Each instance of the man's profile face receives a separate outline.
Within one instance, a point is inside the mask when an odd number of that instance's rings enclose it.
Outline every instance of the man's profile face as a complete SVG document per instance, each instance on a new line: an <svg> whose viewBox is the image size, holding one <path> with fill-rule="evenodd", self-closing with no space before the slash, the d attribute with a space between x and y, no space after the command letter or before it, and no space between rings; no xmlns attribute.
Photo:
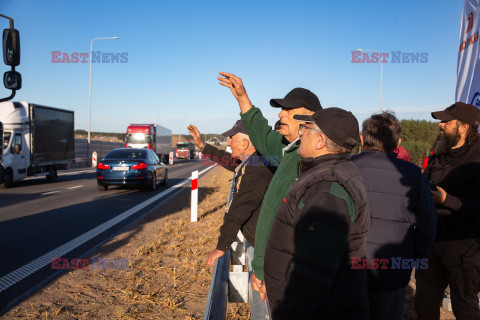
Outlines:
<svg viewBox="0 0 480 320"><path fill-rule="evenodd" d="M296 120L292 117L297 114L304 115L312 115L315 113L305 108L286 109L282 107L282 111L280 111L279 115L281 127L278 131L281 134L290 142L292 142L298 138L298 132L299 126L301 122Z"/></svg>
<svg viewBox="0 0 480 320"><path fill-rule="evenodd" d="M242 156L244 154L245 150L243 143L244 138L240 136L242 135L238 133L229 138L227 145L231 147L232 151L232 157L234 157L238 158Z"/></svg>
<svg viewBox="0 0 480 320"><path fill-rule="evenodd" d="M440 129L439 134L437 138L437 143L435 147L435 153L442 154L447 152L457 145L461 138L461 134L459 132L459 124L457 120L452 120L450 121L443 121L439 123Z"/></svg>
<svg viewBox="0 0 480 320"><path fill-rule="evenodd" d="M303 158L312 157L316 157L316 152L315 147L317 143L319 137L317 136L321 133L316 128L315 124L311 123L307 123L302 125L303 129L302 127L300 138L300 144L297 150L298 155L299 155Z"/></svg>

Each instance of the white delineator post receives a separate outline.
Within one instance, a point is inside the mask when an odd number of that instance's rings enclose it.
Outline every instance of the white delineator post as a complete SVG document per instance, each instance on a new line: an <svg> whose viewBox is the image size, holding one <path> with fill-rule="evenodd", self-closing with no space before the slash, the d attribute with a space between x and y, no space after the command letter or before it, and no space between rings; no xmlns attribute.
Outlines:
<svg viewBox="0 0 480 320"><path fill-rule="evenodd" d="M173 152L170 152L169 155L169 164L172 165L173 163Z"/></svg>
<svg viewBox="0 0 480 320"><path fill-rule="evenodd" d="M192 173L191 196L191 222L196 222L197 220L198 206L198 170L197 170L193 172Z"/></svg>
<svg viewBox="0 0 480 320"><path fill-rule="evenodd" d="M97 165L97 153L94 151L92 154L92 167L96 167Z"/></svg>

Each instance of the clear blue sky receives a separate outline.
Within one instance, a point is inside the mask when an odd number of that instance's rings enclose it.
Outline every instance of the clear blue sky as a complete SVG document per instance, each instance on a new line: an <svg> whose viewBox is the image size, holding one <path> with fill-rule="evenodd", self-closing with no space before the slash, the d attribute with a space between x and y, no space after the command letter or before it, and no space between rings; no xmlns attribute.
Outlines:
<svg viewBox="0 0 480 320"><path fill-rule="evenodd" d="M156 122L178 133L186 133L188 123L197 124L202 132L221 132L228 129L239 117L239 108L229 90L219 85L216 79L219 71L231 72L241 77L253 103L261 109L272 124L276 121L278 110L270 107L269 98L282 98L293 87L305 87L316 93L324 107L342 107L352 111L360 121L378 109L380 64L351 64L351 51L360 48L383 51L428 52L428 64L384 64L382 106L395 111L400 118L430 119L429 112L442 109L454 102L454 98L459 28L463 1L440 0L362 1L66 1L0 0L0 13L12 17L21 35L21 65L16 69L23 75L23 87L14 99L75 110L76 129L88 129L88 95L89 63L53 64L51 51L72 52L89 52L90 41L96 37L120 36L120 40L99 40L94 43L94 51L128 53L128 63L93 64L92 131L124 132L129 123ZM7 20L0 19L1 28L8 27ZM1 97L9 93L0 88ZM8 68L2 64L1 73Z"/></svg>

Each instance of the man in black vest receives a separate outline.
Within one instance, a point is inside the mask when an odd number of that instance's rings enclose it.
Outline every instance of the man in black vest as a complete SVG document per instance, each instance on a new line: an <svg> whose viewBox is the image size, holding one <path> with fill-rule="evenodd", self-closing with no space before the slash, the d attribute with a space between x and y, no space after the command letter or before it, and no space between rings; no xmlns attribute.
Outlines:
<svg viewBox="0 0 480 320"><path fill-rule="evenodd" d="M457 102L443 111L433 112L432 117L441 121L439 137L434 147L434 151L423 174L434 184L432 194L435 202L439 219L435 241L429 256L428 269L416 271L416 287L415 306L419 319L439 319L439 310L446 287L450 286L450 291L453 313L458 320L471 319L480 319L480 315L478 293L480 289L480 143L478 132L478 127L480 123L480 110L473 105Z"/></svg>
<svg viewBox="0 0 480 320"><path fill-rule="evenodd" d="M366 191L357 169L350 159L349 153L356 144L358 135L358 122L352 113L338 108L329 108L315 112L312 116L295 114L294 119L308 122L300 126L300 145L297 152L302 158L299 164L299 176L280 205L273 223L267 245L265 257L265 282L269 301L273 308L272 315L274 320L281 319L368 319L367 275L365 270L351 268L351 257L365 257L365 251L369 220Z"/></svg>
<svg viewBox="0 0 480 320"><path fill-rule="evenodd" d="M401 141L401 129L400 122L392 113L385 112L371 116L363 122L361 138L363 150L360 154L352 157L352 161L357 167L366 186L370 213L370 229L367 241L367 264L361 266L367 268L370 311L370 320L381 320L402 319L406 285L408 285L413 267L426 268L428 264L426 257L433 243L436 229L437 215L429 185L418 166L397 158L395 151Z"/></svg>

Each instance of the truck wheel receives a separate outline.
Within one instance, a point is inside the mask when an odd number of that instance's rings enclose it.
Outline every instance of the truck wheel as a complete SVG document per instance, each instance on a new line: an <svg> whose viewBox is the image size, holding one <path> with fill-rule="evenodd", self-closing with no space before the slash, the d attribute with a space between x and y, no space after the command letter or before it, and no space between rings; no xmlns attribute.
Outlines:
<svg viewBox="0 0 480 320"><path fill-rule="evenodd" d="M50 182L55 180L57 176L57 174L56 170L54 166L51 166L49 172L49 173L46 177L47 181L51 181Z"/></svg>
<svg viewBox="0 0 480 320"><path fill-rule="evenodd" d="M3 183L0 184L0 188L5 189L10 188L12 185L13 176L11 171L10 169L6 169L4 174L3 177Z"/></svg>
<svg viewBox="0 0 480 320"><path fill-rule="evenodd" d="M108 189L108 185L103 185L97 184L97 187L99 191L107 191Z"/></svg>

